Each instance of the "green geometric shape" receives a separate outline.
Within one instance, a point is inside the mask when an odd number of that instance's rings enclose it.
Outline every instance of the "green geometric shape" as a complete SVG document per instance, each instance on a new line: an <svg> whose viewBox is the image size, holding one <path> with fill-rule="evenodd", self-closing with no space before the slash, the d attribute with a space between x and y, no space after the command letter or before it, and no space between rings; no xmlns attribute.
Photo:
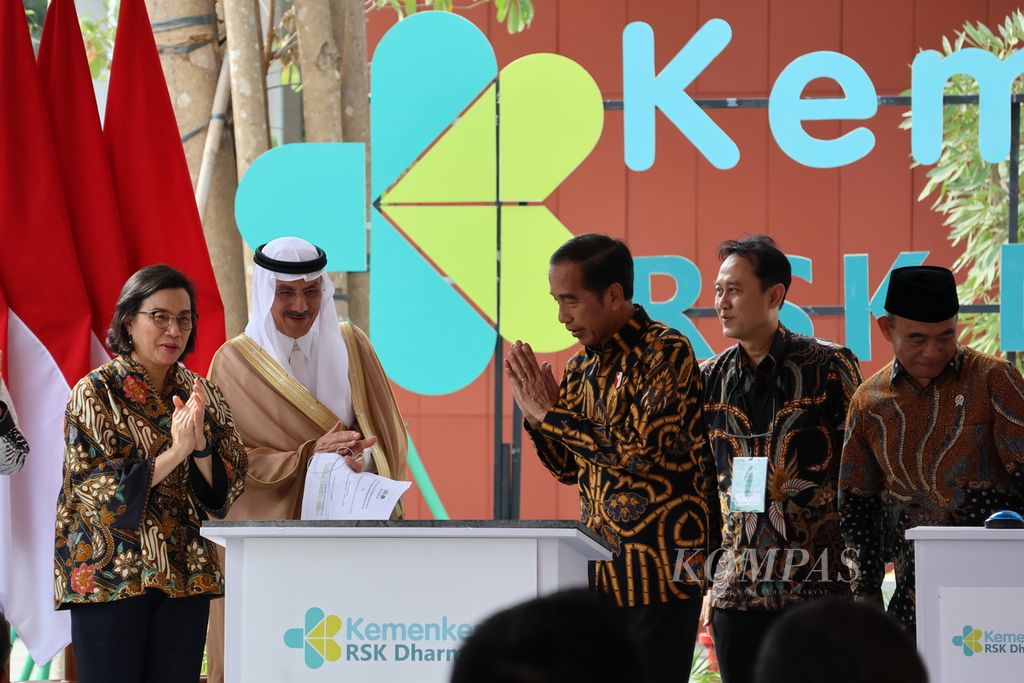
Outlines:
<svg viewBox="0 0 1024 683"><path fill-rule="evenodd" d="M591 76L578 64L563 56L552 54L531 54L516 60L505 67L499 74L500 95L501 201L543 201L587 157L597 144L603 128L604 112L601 92Z"/></svg>
<svg viewBox="0 0 1024 683"><path fill-rule="evenodd" d="M326 648L325 646L327 639L320 637L307 637L307 641L320 656L325 658Z"/></svg>
<svg viewBox="0 0 1024 683"><path fill-rule="evenodd" d="M496 231L497 209L492 206L402 206L390 205L383 208L388 217L442 273L448 276L470 301L493 323L496 318Z"/></svg>
<svg viewBox="0 0 1024 683"><path fill-rule="evenodd" d="M429 203L494 203L496 192L495 89L493 83L435 143L381 198L382 204Z"/></svg>
<svg viewBox="0 0 1024 683"><path fill-rule="evenodd" d="M325 645L326 645L324 652L322 654L327 661L337 661L341 656L341 649L339 644L332 639L326 641Z"/></svg>
<svg viewBox="0 0 1024 683"><path fill-rule="evenodd" d="M545 206L502 206L502 307L500 333L508 341L527 340L536 352L558 352L571 346L576 342L557 319L557 306L551 296L547 277L550 254L573 235ZM388 217L473 304L494 324L496 317L496 208L486 206L425 206L391 205L384 208Z"/></svg>
<svg viewBox="0 0 1024 683"><path fill-rule="evenodd" d="M328 638L335 636L341 628L341 620L337 615L329 614L324 621L325 633Z"/></svg>
<svg viewBox="0 0 1024 683"><path fill-rule="evenodd" d="M559 246L572 237L572 233L544 206L503 206L502 211L502 302L500 334L510 342L520 339L529 343L534 351L540 353L557 352L573 346L575 340L558 320L558 306L551 296L548 280L549 260L551 255Z"/></svg>
<svg viewBox="0 0 1024 683"><path fill-rule="evenodd" d="M326 636L326 620L322 620L312 629L306 634L307 640L322 639Z"/></svg>

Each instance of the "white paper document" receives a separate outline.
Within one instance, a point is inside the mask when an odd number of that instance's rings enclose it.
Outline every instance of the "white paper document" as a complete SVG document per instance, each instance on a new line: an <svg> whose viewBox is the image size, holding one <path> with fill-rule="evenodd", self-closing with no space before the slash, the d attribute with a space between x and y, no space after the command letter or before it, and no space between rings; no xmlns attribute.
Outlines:
<svg viewBox="0 0 1024 683"><path fill-rule="evenodd" d="M401 497L411 486L411 482L394 480L366 472L355 473L347 464L342 457L335 453L316 453L310 461L306 478L301 515L303 520L388 520L395 506Z"/></svg>

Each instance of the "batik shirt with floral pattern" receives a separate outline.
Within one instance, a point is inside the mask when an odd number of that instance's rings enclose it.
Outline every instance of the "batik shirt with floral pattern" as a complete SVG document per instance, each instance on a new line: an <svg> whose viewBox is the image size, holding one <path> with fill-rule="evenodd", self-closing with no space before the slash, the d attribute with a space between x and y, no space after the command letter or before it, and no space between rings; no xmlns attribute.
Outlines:
<svg viewBox="0 0 1024 683"><path fill-rule="evenodd" d="M209 397L204 428L212 458L213 482L207 483L190 456L157 485L151 487L156 457L171 447L172 396L187 398L198 375L176 364L169 370L163 391L154 391L142 366L129 357L119 356L89 374L75 385L65 414L65 450L63 484L58 497L55 548L55 602L59 609L74 603L106 602L141 595L150 587L174 597L222 594L222 574L213 544L199 534L200 523L209 516L222 517L242 491L247 463L245 451L234 429L231 413L218 388L200 377Z"/></svg>
<svg viewBox="0 0 1024 683"><path fill-rule="evenodd" d="M753 369L743 348L738 344L702 364L706 392L704 418L717 469L723 524L723 546L718 561L712 596L716 608L739 610L778 610L789 604L824 595L849 594L851 558L845 557L836 499L847 406L861 379L858 360L848 349L810 337L795 334L780 326L764 359ZM765 512L732 512L731 507L733 465L736 457L768 457Z"/></svg>
<svg viewBox="0 0 1024 683"><path fill-rule="evenodd" d="M1006 361L962 346L942 373L926 387L920 387L897 361L889 364L862 384L852 400L842 461L839 498L843 535L858 552L859 572L853 587L855 595L880 601L885 562L895 563L896 587L887 611L912 630L916 624L914 555L913 544L905 539L905 531L916 526L980 526L991 513L1005 509L1024 511L1024 378Z"/></svg>
<svg viewBox="0 0 1024 683"><path fill-rule="evenodd" d="M640 606L692 598L703 589L675 566L679 551L693 551L700 556L692 559L700 567L708 547L717 545L717 511L714 477L704 444L701 420L701 379L690 343L681 333L651 319L639 305L632 319L601 348L586 348L568 361L561 381L558 401L537 429L529 431L542 462L562 483L579 485L582 521L614 547L614 560L591 563L591 581L595 590L611 596L621 606Z"/></svg>

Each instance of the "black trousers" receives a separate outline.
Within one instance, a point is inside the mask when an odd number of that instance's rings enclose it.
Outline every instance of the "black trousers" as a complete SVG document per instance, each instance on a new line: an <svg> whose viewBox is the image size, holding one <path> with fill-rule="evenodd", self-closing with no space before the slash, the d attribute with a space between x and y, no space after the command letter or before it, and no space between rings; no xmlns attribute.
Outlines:
<svg viewBox="0 0 1024 683"><path fill-rule="evenodd" d="M712 616L713 640L723 683L752 683L754 679L754 667L761 645L772 625L784 611L745 611L714 608Z"/></svg>
<svg viewBox="0 0 1024 683"><path fill-rule="evenodd" d="M678 600L662 604L634 607L624 607L627 619L639 646L641 655L647 666L647 682L652 683L686 683L689 678L695 646L701 605L701 596L694 596L687 600Z"/></svg>
<svg viewBox="0 0 1024 683"><path fill-rule="evenodd" d="M209 612L210 596L171 598L161 591L150 589L143 595L104 603L71 606L72 643L77 663L79 683L195 683L199 680Z"/></svg>

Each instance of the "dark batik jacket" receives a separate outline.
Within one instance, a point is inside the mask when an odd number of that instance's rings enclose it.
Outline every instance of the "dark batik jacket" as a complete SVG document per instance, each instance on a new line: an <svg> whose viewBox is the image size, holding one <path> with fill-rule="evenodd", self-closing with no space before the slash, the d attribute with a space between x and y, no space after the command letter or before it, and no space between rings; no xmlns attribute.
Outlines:
<svg viewBox="0 0 1024 683"><path fill-rule="evenodd" d="M542 463L563 483L579 485L582 521L606 539L614 548L614 560L591 564L591 580L596 591L612 596L619 605L630 606L654 604L695 597L703 588L674 566L681 550L699 554L699 558L687 557L699 568L710 544L717 545L717 501L709 507L708 497L716 498L701 426L701 379L690 343L681 333L651 319L639 305L633 317L615 336L600 348L586 348L568 361L561 381L559 399L537 430L529 430Z"/></svg>
<svg viewBox="0 0 1024 683"><path fill-rule="evenodd" d="M895 561L896 589L889 606L890 613L912 629L915 625L913 545L904 539L906 530L916 526L980 526L991 513L1005 508L1024 512L1024 381L1014 367L1004 360L961 346L947 368L929 386L921 388L897 362L890 363L864 383L855 395L850 410L840 484L840 507L844 536L859 552L860 572L853 586L856 595L880 599L885 562Z"/></svg>
<svg viewBox="0 0 1024 683"><path fill-rule="evenodd" d="M13 412L0 400L0 475L7 475L16 473L22 468L29 450L27 443L14 421Z"/></svg>
<svg viewBox="0 0 1024 683"><path fill-rule="evenodd" d="M186 400L198 375L178 365L171 367L162 392L155 393L141 364L123 355L99 367L75 385L66 410L63 484L58 498L55 549L55 599L58 609L73 603L105 602L141 595L149 588L158 589L173 597L223 593L222 575L213 544L199 534L200 524L209 516L222 517L235 499L241 494L247 465L246 454L236 434L230 410L216 386L201 378L208 396L205 430L213 468L213 485L207 483L190 457L153 488L151 484L156 457L172 445L170 429L174 394Z"/></svg>
<svg viewBox="0 0 1024 683"><path fill-rule="evenodd" d="M847 406L861 380L858 359L848 349L810 337L794 334L780 325L767 356L753 369L738 344L701 364L705 385L704 419L717 470L723 523L723 542L713 588L713 605L723 609L750 610L778 610L789 604L824 595L849 594L851 557L845 556L837 507L838 482ZM768 457L765 512L730 512L733 464L735 457Z"/></svg>

